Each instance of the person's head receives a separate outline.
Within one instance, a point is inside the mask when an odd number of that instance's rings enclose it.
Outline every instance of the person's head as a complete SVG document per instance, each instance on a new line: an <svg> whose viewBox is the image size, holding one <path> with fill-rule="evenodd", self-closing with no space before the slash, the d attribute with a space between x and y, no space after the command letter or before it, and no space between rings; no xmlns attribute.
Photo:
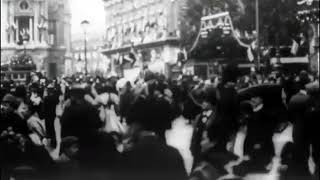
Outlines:
<svg viewBox="0 0 320 180"><path fill-rule="evenodd" d="M212 87L208 87L204 89L203 92L202 97L203 95L202 108L202 109L206 111L207 110L209 110L213 108L216 104L217 100L216 93L216 89Z"/></svg>
<svg viewBox="0 0 320 180"><path fill-rule="evenodd" d="M159 135L164 135L160 133L162 133L167 129L171 128L171 123L173 119L172 113L171 110L170 105L167 101L160 99L146 98L148 99L138 99L131 108L128 116L127 121L130 127L130 128L134 130L130 134L134 134L144 130L148 131L152 131Z"/></svg>
<svg viewBox="0 0 320 180"><path fill-rule="evenodd" d="M39 78L37 74L32 74L32 76L31 74L32 78L31 82L34 83L39 81Z"/></svg>
<svg viewBox="0 0 320 180"><path fill-rule="evenodd" d="M213 106L212 105L209 101L205 100L204 100L201 105L202 105L202 109L205 111L212 109Z"/></svg>
<svg viewBox="0 0 320 180"><path fill-rule="evenodd" d="M31 102L22 100L20 102L19 100L19 105L15 112L23 119L27 119L35 112L34 109L31 109Z"/></svg>
<svg viewBox="0 0 320 180"><path fill-rule="evenodd" d="M260 106L263 105L263 99L261 97L257 96L253 97L252 97L250 101L250 102L254 109L255 109Z"/></svg>
<svg viewBox="0 0 320 180"><path fill-rule="evenodd" d="M9 113L14 111L19 107L19 103L17 99L12 95L10 94L6 94L3 98L1 102L1 112L4 113Z"/></svg>
<svg viewBox="0 0 320 180"><path fill-rule="evenodd" d="M127 90L131 90L132 86L130 82L131 81L127 81L125 85L125 89Z"/></svg>
<svg viewBox="0 0 320 180"><path fill-rule="evenodd" d="M84 101L84 97L86 93L85 89L83 87L79 86L73 86L69 93L71 102L73 104L80 104Z"/></svg>
<svg viewBox="0 0 320 180"><path fill-rule="evenodd" d="M167 88L166 90L165 88L163 95L164 93L164 96L165 100L166 100L171 104L173 100L173 94L171 90Z"/></svg>
<svg viewBox="0 0 320 180"><path fill-rule="evenodd" d="M253 114L253 107L250 101L244 101L240 103L240 107L239 122L242 125L244 125L248 123L249 118L251 118Z"/></svg>
<svg viewBox="0 0 320 180"><path fill-rule="evenodd" d="M202 105L202 109L205 111L213 109L214 105L215 107L216 101L216 100L214 96L210 94L207 93L203 95L205 96L201 104Z"/></svg>
<svg viewBox="0 0 320 180"><path fill-rule="evenodd" d="M306 88L306 86L310 81L308 74L306 71L301 71L299 75L298 81L298 85L300 90L305 90Z"/></svg>

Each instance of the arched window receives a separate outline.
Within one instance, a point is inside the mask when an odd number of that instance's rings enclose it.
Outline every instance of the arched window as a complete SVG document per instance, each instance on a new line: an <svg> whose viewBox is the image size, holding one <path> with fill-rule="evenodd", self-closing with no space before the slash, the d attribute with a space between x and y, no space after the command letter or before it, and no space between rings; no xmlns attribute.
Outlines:
<svg viewBox="0 0 320 180"><path fill-rule="evenodd" d="M23 0L20 4L20 9L22 10L26 10L30 7L29 6L28 2L24 0L24 2Z"/></svg>

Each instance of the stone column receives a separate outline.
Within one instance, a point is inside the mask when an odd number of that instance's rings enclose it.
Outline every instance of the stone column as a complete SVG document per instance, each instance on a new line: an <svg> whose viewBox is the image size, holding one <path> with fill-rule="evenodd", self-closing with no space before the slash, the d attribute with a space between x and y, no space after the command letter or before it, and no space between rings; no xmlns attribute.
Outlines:
<svg viewBox="0 0 320 180"><path fill-rule="evenodd" d="M4 27L6 27L6 23L8 22L7 15L7 11L8 7L7 6L7 2L3 0L1 0L1 27L2 27L4 28L1 28L1 44L7 44L8 42L7 35L8 35L5 28Z"/></svg>
<svg viewBox="0 0 320 180"><path fill-rule="evenodd" d="M43 60L44 59L39 58L41 59L37 59L35 62L36 66L36 70L40 72L42 70Z"/></svg>
<svg viewBox="0 0 320 180"><path fill-rule="evenodd" d="M44 29L42 29L40 35L41 33L41 41L40 39L41 42L39 43L44 44L46 44L46 30Z"/></svg>
<svg viewBox="0 0 320 180"><path fill-rule="evenodd" d="M38 5L39 9L39 14L42 15L43 15L43 2L42 1L38 1L39 7Z"/></svg>
<svg viewBox="0 0 320 180"><path fill-rule="evenodd" d="M39 21L39 2L37 1L35 1L35 5L34 9L35 7L34 22L34 39L36 44L39 44L39 31L38 27Z"/></svg>
<svg viewBox="0 0 320 180"><path fill-rule="evenodd" d="M9 24L12 25L13 25L14 21L14 3L12 1L8 1L9 11L9 17L8 21L9 19ZM14 31L11 30L10 33L10 44L14 44Z"/></svg>
<svg viewBox="0 0 320 180"><path fill-rule="evenodd" d="M44 16L40 18L46 17L44 18L47 18L46 5L45 1L39 1L39 6L38 4L39 11L38 11L39 13L39 18L41 14L41 16ZM39 31L40 39L40 44L46 45L47 43L47 37L48 39L47 33L47 29L42 29ZM44 26L46 23L44 19L42 19L41 22L41 24L42 22Z"/></svg>
<svg viewBox="0 0 320 180"><path fill-rule="evenodd" d="M15 42L18 42L19 40L19 36L20 32L18 19L16 19L15 22L17 29L16 27L15 33L16 31L15 38Z"/></svg>
<svg viewBox="0 0 320 180"><path fill-rule="evenodd" d="M31 42L32 44L33 40L33 23L32 18L29 18L29 38L30 36L29 42Z"/></svg>
<svg viewBox="0 0 320 180"><path fill-rule="evenodd" d="M41 23L42 23L42 19L39 18L43 18L40 16L43 15L43 9L42 4L44 4L40 1L37 2L38 4L37 8L38 6L38 18L39 16L38 21L39 19L38 24ZM40 42L40 44L43 44L43 38L44 34L43 33L43 29L39 29L39 34L40 38L39 36Z"/></svg>

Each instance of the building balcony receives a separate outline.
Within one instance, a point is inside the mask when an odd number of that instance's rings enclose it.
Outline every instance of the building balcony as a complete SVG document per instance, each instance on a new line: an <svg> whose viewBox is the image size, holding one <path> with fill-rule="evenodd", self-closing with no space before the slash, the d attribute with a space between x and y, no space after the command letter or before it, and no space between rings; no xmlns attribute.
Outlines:
<svg viewBox="0 0 320 180"><path fill-rule="evenodd" d="M11 49L18 50L24 50L24 49L28 50L39 49L66 49L66 47L62 45L63 46L51 45L47 44L49 43L41 43L29 42L25 45L21 45L14 43L1 43L1 49L6 50L13 50Z"/></svg>
<svg viewBox="0 0 320 180"><path fill-rule="evenodd" d="M148 48L157 47L168 44L173 45L179 45L179 40L181 40L177 37L166 37L168 38L153 41L145 43L135 44L134 47L138 49L143 49ZM130 49L132 45L131 44L127 44L120 47L114 48L102 47L100 51L102 53L105 55L110 55L115 53L119 53L128 52Z"/></svg>

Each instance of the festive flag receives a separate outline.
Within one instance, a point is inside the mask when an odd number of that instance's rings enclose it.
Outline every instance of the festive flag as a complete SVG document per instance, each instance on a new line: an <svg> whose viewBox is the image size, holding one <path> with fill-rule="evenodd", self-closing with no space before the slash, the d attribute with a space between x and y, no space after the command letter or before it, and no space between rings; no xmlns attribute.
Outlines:
<svg viewBox="0 0 320 180"><path fill-rule="evenodd" d="M123 61L125 61L130 62L132 66L134 66L137 60L137 57L134 51L131 51L127 56L123 57ZM124 62L120 63L121 64Z"/></svg>
<svg viewBox="0 0 320 180"><path fill-rule="evenodd" d="M239 29L235 29L234 31L234 35L238 38L240 38L241 37L241 33L240 33Z"/></svg>
<svg viewBox="0 0 320 180"><path fill-rule="evenodd" d="M184 47L183 52L185 58L183 59L187 60L188 58L188 54L185 48Z"/></svg>
<svg viewBox="0 0 320 180"><path fill-rule="evenodd" d="M247 50L247 55L250 62L252 62L254 60L254 56L251 48L249 47Z"/></svg>
<svg viewBox="0 0 320 180"><path fill-rule="evenodd" d="M257 41L253 41L251 44L251 47L254 51L257 47Z"/></svg>
<svg viewBox="0 0 320 180"><path fill-rule="evenodd" d="M296 55L299 48L299 45L293 38L292 42L291 51L290 50L291 54Z"/></svg>

